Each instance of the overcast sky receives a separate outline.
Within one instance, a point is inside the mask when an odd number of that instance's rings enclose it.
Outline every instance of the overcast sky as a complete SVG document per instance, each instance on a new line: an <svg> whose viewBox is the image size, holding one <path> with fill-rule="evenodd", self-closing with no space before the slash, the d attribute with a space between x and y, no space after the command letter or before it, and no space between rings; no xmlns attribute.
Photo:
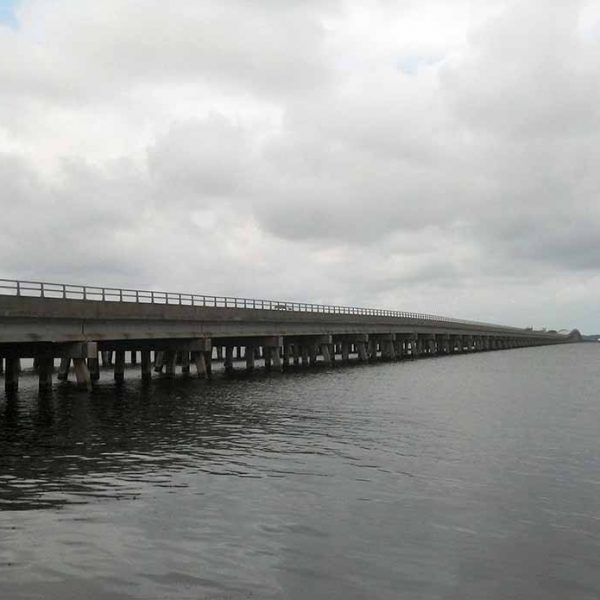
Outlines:
<svg viewBox="0 0 600 600"><path fill-rule="evenodd" d="M596 0L193 0L0 0L0 181L2 277L388 307L511 324L600 331L600 3Z"/></svg>

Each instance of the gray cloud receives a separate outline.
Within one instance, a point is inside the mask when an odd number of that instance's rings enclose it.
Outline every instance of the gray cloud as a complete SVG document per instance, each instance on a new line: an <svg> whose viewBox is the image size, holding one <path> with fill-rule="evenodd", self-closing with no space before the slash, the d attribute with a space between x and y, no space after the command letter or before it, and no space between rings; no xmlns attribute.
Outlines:
<svg viewBox="0 0 600 600"><path fill-rule="evenodd" d="M600 225L599 121L600 15L591 2L485 1L475 7L466 2L288 2L171 2L124 0L22 0L17 31L0 26L0 201L5 227L0 246L6 276L386 306L528 325L598 329L594 307L600 296L598 229Z"/></svg>

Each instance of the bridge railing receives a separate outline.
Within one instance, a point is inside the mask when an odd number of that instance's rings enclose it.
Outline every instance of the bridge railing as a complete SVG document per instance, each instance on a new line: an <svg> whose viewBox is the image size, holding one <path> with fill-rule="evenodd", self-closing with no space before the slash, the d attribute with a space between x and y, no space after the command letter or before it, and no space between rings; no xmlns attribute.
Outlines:
<svg viewBox="0 0 600 600"><path fill-rule="evenodd" d="M452 318L443 316L394 310L294 302L263 299L255 299L225 296L219 296L106 287L31 281L0 279L0 295L108 302L126 302L130 303L172 305L261 310L278 310L285 311L385 317L426 321L435 321L466 325L484 326L511 331L523 331L517 328Z"/></svg>

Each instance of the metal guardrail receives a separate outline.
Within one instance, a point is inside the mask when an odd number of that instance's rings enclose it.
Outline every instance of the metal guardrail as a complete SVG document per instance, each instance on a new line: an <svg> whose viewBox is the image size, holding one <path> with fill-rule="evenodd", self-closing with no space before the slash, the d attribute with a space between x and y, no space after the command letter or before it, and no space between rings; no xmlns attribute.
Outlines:
<svg viewBox="0 0 600 600"><path fill-rule="evenodd" d="M330 305L259 299L155 291L44 282L0 279L0 295L65 299L108 302L129 302L134 303L191 306L264 310L276 310L300 312L388 317L393 318L444 322L465 325L490 327L521 332L523 329L474 321L461 320L443 316L392 310Z"/></svg>

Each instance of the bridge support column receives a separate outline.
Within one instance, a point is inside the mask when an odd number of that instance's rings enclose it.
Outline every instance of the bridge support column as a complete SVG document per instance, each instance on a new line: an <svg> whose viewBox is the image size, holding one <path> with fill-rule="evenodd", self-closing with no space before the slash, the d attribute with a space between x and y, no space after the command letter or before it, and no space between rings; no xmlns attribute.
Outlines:
<svg viewBox="0 0 600 600"><path fill-rule="evenodd" d="M283 350L283 369L288 369L290 365L291 345L290 343L284 341Z"/></svg>
<svg viewBox="0 0 600 600"><path fill-rule="evenodd" d="M147 383L151 381L152 375L151 359L150 350L144 348L141 352L141 378L143 383Z"/></svg>
<svg viewBox="0 0 600 600"><path fill-rule="evenodd" d="M328 344L321 344L321 353L323 357L324 363L329 366L333 365L332 364L332 356L330 350L330 345Z"/></svg>
<svg viewBox="0 0 600 600"><path fill-rule="evenodd" d="M91 392L92 386L91 377L86 362L84 358L74 358L73 361L76 380L78 387L84 388Z"/></svg>
<svg viewBox="0 0 600 600"><path fill-rule="evenodd" d="M234 370L233 363L233 346L229 345L225 347L225 357L224 364L225 374L229 375L233 374Z"/></svg>
<svg viewBox="0 0 600 600"><path fill-rule="evenodd" d="M302 367L308 367L309 363L309 356L308 347L306 342L301 342L300 347L301 361Z"/></svg>
<svg viewBox="0 0 600 600"><path fill-rule="evenodd" d="M116 350L115 354L114 375L114 381L120 384L124 382L125 356L125 350Z"/></svg>
<svg viewBox="0 0 600 600"><path fill-rule="evenodd" d="M166 354L164 351L155 351L154 371L158 373L162 372L163 369L165 364Z"/></svg>
<svg viewBox="0 0 600 600"><path fill-rule="evenodd" d="M449 354L449 336L444 334L437 334L436 337L437 350L437 354L445 355Z"/></svg>
<svg viewBox="0 0 600 600"><path fill-rule="evenodd" d="M271 357L272 364L272 368L281 372L282 366L280 351L280 346L275 347L270 347L269 350Z"/></svg>
<svg viewBox="0 0 600 600"><path fill-rule="evenodd" d="M190 372L190 352L186 350L184 350L181 355L181 369L183 374L189 374Z"/></svg>
<svg viewBox="0 0 600 600"><path fill-rule="evenodd" d="M204 351L193 351L192 354L192 360L194 363L196 369L196 373L199 378L206 379L208 378L207 358L208 354Z"/></svg>
<svg viewBox="0 0 600 600"><path fill-rule="evenodd" d="M54 368L54 361L52 355L44 355L39 357L38 358L38 367L39 387L39 391L43 393L52 389L52 376Z"/></svg>
<svg viewBox="0 0 600 600"><path fill-rule="evenodd" d="M255 368L255 350L254 345L246 344L245 349L245 359L246 369L247 373L252 373Z"/></svg>
<svg viewBox="0 0 600 600"><path fill-rule="evenodd" d="M436 351L435 344L435 336L431 335L428 335L425 340L426 350L426 354L430 356L431 356L435 355Z"/></svg>
<svg viewBox="0 0 600 600"><path fill-rule="evenodd" d="M411 341L411 355L413 359L420 358L422 352L422 341L419 335L415 334Z"/></svg>
<svg viewBox="0 0 600 600"><path fill-rule="evenodd" d="M293 363L295 367L298 367L300 363L300 359L299 344L296 342L293 343L292 348Z"/></svg>
<svg viewBox="0 0 600 600"><path fill-rule="evenodd" d="M61 357L60 364L58 374L58 380L63 381L67 381L71 362L71 357Z"/></svg>
<svg viewBox="0 0 600 600"><path fill-rule="evenodd" d="M101 354L102 361L102 365L105 367L111 367L113 362L112 357L112 351L103 351Z"/></svg>
<svg viewBox="0 0 600 600"><path fill-rule="evenodd" d="M135 350L131 350L130 353L130 364L133 366L137 365L137 351Z"/></svg>
<svg viewBox="0 0 600 600"><path fill-rule="evenodd" d="M99 357L93 358L88 358L87 362L89 371L90 371L90 375L92 382L97 382L100 378L100 368Z"/></svg>
<svg viewBox="0 0 600 600"><path fill-rule="evenodd" d="M317 364L317 346L315 342L314 341L309 343L308 344L309 366L315 367Z"/></svg>
<svg viewBox="0 0 600 600"><path fill-rule="evenodd" d="M18 357L6 357L5 382L5 390L7 394L12 394L18 391L19 383L20 361Z"/></svg>
<svg viewBox="0 0 600 600"><path fill-rule="evenodd" d="M342 360L345 364L349 362L349 357L350 343L347 341L343 341L341 350Z"/></svg>
<svg viewBox="0 0 600 600"><path fill-rule="evenodd" d="M367 361L372 362L376 359L377 355L377 350L376 341L372 338L370 336L367 342Z"/></svg>
<svg viewBox="0 0 600 600"><path fill-rule="evenodd" d="M272 369L281 370L282 366L280 350L283 344L283 338L280 336L269 336L259 339L263 350L265 369L268 371Z"/></svg>
<svg viewBox="0 0 600 600"><path fill-rule="evenodd" d="M357 351L358 356L358 360L361 362L368 362L367 343L366 341L359 341L355 343Z"/></svg>
<svg viewBox="0 0 600 600"><path fill-rule="evenodd" d="M176 373L176 362L177 354L175 350L170 350L165 352L165 373L168 378L174 378Z"/></svg>

